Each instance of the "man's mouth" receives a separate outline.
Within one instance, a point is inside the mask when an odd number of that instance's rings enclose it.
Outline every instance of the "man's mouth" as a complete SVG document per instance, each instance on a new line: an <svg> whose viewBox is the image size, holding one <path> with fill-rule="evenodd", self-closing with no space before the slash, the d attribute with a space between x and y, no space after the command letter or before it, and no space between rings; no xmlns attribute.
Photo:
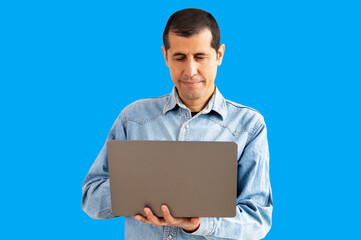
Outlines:
<svg viewBox="0 0 361 240"><path fill-rule="evenodd" d="M187 86L191 86L190 87L199 85L201 82L199 81L181 81L181 83Z"/></svg>

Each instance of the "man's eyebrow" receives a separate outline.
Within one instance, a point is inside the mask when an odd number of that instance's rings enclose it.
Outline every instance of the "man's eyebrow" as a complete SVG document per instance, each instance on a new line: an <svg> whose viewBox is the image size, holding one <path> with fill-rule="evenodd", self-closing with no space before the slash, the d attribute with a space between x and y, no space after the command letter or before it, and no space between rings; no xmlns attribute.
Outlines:
<svg viewBox="0 0 361 240"><path fill-rule="evenodd" d="M195 56L207 56L208 54L204 52L198 52L200 53L196 53Z"/></svg>
<svg viewBox="0 0 361 240"><path fill-rule="evenodd" d="M185 54L178 52L177 52L173 54L172 57L183 56L185 56Z"/></svg>
<svg viewBox="0 0 361 240"><path fill-rule="evenodd" d="M194 56L208 56L208 54L204 52L197 52L199 53L195 53ZM175 53L171 56L173 57L182 56L186 56L186 54L178 52Z"/></svg>

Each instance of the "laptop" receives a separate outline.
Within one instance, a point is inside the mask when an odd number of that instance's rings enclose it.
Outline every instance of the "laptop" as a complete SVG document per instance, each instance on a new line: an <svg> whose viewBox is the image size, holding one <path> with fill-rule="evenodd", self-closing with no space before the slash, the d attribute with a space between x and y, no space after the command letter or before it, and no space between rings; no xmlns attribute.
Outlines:
<svg viewBox="0 0 361 240"><path fill-rule="evenodd" d="M143 208L148 206L156 216L162 217L161 208L163 204L167 205L173 217L234 217L236 213L237 181L237 144L233 142L172 141L147 141L114 140L107 142L112 213L116 216L127 216L144 215Z"/></svg>

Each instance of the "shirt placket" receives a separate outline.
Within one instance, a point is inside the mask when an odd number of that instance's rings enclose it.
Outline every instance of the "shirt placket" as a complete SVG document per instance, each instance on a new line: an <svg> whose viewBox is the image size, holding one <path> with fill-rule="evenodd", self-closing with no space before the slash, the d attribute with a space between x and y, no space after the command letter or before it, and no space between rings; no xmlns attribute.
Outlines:
<svg viewBox="0 0 361 240"><path fill-rule="evenodd" d="M177 227L164 226L166 227L164 227L163 240L176 240L177 236Z"/></svg>
<svg viewBox="0 0 361 240"><path fill-rule="evenodd" d="M188 118L187 113L183 112L186 114L186 120L181 126L179 134L178 141L190 141L191 133L191 117L189 117ZM189 113L190 115L190 112Z"/></svg>

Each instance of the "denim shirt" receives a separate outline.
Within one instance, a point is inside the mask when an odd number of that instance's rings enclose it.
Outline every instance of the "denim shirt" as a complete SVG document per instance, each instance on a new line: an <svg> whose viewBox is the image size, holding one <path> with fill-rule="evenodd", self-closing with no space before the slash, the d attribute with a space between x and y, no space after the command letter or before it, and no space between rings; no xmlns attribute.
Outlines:
<svg viewBox="0 0 361 240"><path fill-rule="evenodd" d="M217 88L205 108L193 117L190 110L183 104L174 87L172 93L161 97L139 100L125 107L118 116L107 137L106 141L113 140L160 140L183 141L232 141L238 144L237 185L236 217L230 218L202 218L199 228L194 233L186 233L182 228L166 226L156 226L136 220L132 217L125 217L125 239L129 240L160 239L168 240L224 239L263 239L271 227L271 221L273 205L269 174L269 155L266 128L263 116L258 112L248 107L224 99ZM107 147L106 142L103 147L89 171L83 183L82 208L90 217L97 219L105 219L114 217L111 207L107 153Z"/></svg>

